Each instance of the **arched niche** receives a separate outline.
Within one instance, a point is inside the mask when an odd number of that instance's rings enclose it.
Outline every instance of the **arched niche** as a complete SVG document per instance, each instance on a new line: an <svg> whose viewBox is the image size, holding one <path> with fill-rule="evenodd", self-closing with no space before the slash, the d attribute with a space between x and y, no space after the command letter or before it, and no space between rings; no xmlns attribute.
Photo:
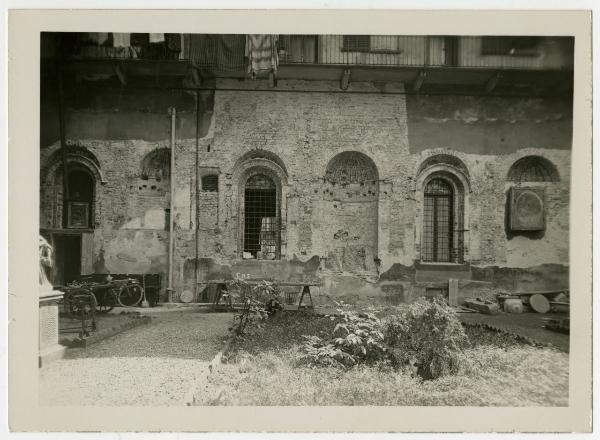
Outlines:
<svg viewBox="0 0 600 440"><path fill-rule="evenodd" d="M507 181L520 183L529 182L556 182L560 181L559 173L555 165L549 160L543 157L531 155L523 157L517 160L510 168L507 175Z"/></svg>
<svg viewBox="0 0 600 440"><path fill-rule="evenodd" d="M370 157L358 151L345 151L334 156L328 163L324 177L324 186L323 190L327 212L323 214L323 222L327 225L325 229L328 257L328 265L338 271L345 272L375 274L377 269L376 264L378 260L378 229L379 175L376 165Z"/></svg>

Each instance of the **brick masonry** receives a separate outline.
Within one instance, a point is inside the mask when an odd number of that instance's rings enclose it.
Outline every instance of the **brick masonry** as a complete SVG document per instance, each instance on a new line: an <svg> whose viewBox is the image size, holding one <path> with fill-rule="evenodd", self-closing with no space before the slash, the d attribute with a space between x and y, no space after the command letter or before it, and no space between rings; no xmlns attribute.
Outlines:
<svg viewBox="0 0 600 440"><path fill-rule="evenodd" d="M189 137L192 105L186 101L185 125L176 141L174 210L175 227L174 286L176 293L194 289L195 270L200 281L239 272L290 278L319 276L325 280L324 297L341 295L356 299L381 296L405 299L414 292L414 262L419 259L420 228L419 167L430 156L443 153L458 158L466 167L469 187L465 189L465 256L476 278L495 281L487 268L493 268L501 277L518 276L529 268L568 267L570 151L570 109L568 101L545 99L467 97L456 100L424 96L407 98L402 84L351 83L348 93L340 93L338 82L280 80L274 93L265 81L218 80L215 95L202 95L201 128L196 156L196 139ZM168 257L168 225L165 210L169 208L168 182L154 182L140 179L141 164L147 153L169 146L168 135L157 141L155 129L150 139L110 139L97 135L98 128L85 132L93 111L82 106L70 110L68 122L76 126L79 117L86 121L69 135L69 143L87 149L97 160L105 183L96 183L94 270L98 272L127 273L161 273L166 280ZM281 189L281 261L248 261L241 259L239 174L245 159L274 161L286 176ZM513 183L505 181L509 169L516 160L527 155L544 156L557 167L561 181L540 183L546 190L546 231L540 236L507 236L505 212L508 190ZM377 171L376 197L358 187L334 188L324 179L332 158L345 151L361 152L373 161ZM59 150L56 142L42 150L41 228L57 228L60 224L60 178L43 168ZM200 180L205 174L218 174L218 192L202 191ZM135 128L143 124L143 115L133 112L130 102L127 117L136 118ZM547 130L553 120L563 130L548 138ZM568 285L567 269L558 283ZM197 226L198 260L194 244ZM484 143L487 126L491 137ZM514 268L507 276L502 268ZM166 96L164 118L169 100Z"/></svg>

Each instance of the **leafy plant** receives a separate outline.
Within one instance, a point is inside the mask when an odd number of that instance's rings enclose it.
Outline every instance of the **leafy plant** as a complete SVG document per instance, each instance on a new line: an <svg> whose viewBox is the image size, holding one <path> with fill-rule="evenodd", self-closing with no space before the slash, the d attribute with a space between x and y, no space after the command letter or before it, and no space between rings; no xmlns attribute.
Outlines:
<svg viewBox="0 0 600 440"><path fill-rule="evenodd" d="M319 365L332 365L350 367L359 363L372 363L386 359L386 350L381 321L372 313L351 311L341 303L338 309L341 321L335 326L331 339L326 341L316 336L308 336L303 346L303 350L309 362Z"/></svg>
<svg viewBox="0 0 600 440"><path fill-rule="evenodd" d="M391 355L397 365L415 364L419 376L424 379L434 379L444 375L457 373L460 365L463 350L468 344L468 340L460 321L453 310L441 299L435 298L431 300L421 298L388 318L384 324L385 341L390 348Z"/></svg>
<svg viewBox="0 0 600 440"><path fill-rule="evenodd" d="M281 304L280 300L281 294L280 289L271 282L264 280L257 282L248 282L249 275L244 275L236 274L232 280L228 282L228 291L232 298L233 302L241 304L241 307L234 313L233 324L230 330L237 336L242 336L244 333L248 324L260 326L260 321L274 314L277 310L281 309Z"/></svg>

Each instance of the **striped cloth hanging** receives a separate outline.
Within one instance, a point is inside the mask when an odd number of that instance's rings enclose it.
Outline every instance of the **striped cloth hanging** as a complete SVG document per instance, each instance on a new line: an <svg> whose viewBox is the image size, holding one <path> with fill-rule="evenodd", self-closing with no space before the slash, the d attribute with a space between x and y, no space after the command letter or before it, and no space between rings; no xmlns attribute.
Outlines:
<svg viewBox="0 0 600 440"><path fill-rule="evenodd" d="M245 53L248 58L248 72L253 78L259 73L264 72L277 71L278 65L277 43L278 37L277 35L267 34L249 34L246 39L246 48Z"/></svg>

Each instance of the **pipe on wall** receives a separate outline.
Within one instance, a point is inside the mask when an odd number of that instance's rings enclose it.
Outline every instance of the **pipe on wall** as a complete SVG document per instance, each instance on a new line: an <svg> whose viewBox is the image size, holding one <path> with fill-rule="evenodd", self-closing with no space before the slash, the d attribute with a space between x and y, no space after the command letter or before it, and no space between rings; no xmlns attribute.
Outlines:
<svg viewBox="0 0 600 440"><path fill-rule="evenodd" d="M199 223L199 148L200 126L200 92L196 89L196 128L195 151L195 235L194 233L195 241L195 249L194 272L194 295L195 301L199 302L198 295L198 266L199 248L198 244L199 226L198 221Z"/></svg>
<svg viewBox="0 0 600 440"><path fill-rule="evenodd" d="M174 245L174 193L176 176L175 175L175 141L176 119L176 107L170 108L171 126L170 151L171 151L170 158L170 202L169 229L168 272L168 285L167 289L168 297L168 302L173 302L173 267Z"/></svg>

